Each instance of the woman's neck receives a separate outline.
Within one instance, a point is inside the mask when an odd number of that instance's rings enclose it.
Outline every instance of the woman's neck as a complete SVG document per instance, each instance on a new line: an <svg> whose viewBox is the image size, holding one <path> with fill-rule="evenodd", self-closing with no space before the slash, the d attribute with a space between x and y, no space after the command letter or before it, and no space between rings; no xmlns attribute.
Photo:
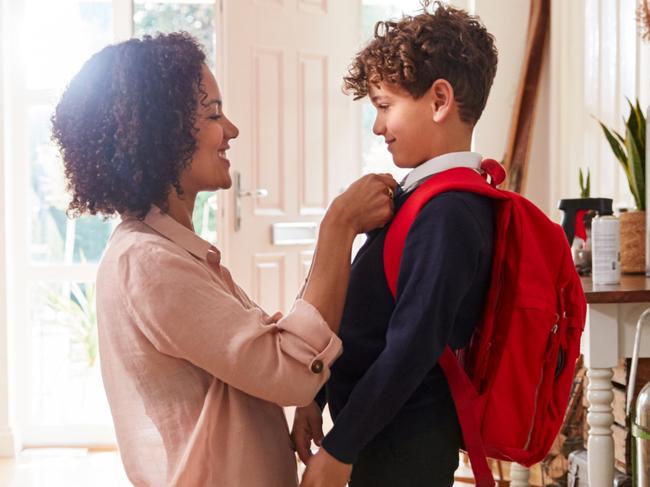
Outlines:
<svg viewBox="0 0 650 487"><path fill-rule="evenodd" d="M186 192L181 196L179 196L173 187L168 197L166 213L182 225L193 231L194 231L192 220L192 218L196 196L197 195Z"/></svg>

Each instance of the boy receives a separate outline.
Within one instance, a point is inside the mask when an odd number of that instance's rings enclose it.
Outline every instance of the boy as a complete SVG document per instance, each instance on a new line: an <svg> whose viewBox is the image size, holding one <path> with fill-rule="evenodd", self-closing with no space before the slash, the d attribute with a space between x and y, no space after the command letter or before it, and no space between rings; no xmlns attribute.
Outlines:
<svg viewBox="0 0 650 487"><path fill-rule="evenodd" d="M490 281L494 219L491 200L468 192L447 192L432 199L420 212L408 235L400 267L396 300L392 298L383 271L383 247L388 226L370 233L353 264L340 333L344 351L334 366L325 392L335 427L322 439L321 408L316 403L297 410L292 433L300 458L308 464L301 486L343 487L350 477L350 487L385 487L452 486L462 440L459 424L447 382L437 362L447 343L453 350L467 345L483 310L484 301ZM377 24L374 38L356 57L345 80L346 90L359 98L368 95L377 111L373 132L385 139L397 167L412 168L395 195L396 212L419 184L440 171L461 166L479 169L482 157L469 151L473 128L483 111L496 72L497 56L494 39L476 17L436 1L432 14L427 11L428 1L422 14ZM310 459L309 444L313 438L322 448Z"/></svg>

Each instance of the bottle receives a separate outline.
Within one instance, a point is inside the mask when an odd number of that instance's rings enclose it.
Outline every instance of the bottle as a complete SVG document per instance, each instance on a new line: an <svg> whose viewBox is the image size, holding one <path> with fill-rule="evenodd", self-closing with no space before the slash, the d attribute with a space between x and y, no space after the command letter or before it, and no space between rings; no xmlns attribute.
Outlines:
<svg viewBox="0 0 650 487"><path fill-rule="evenodd" d="M591 232L592 240L591 244L592 250L592 278L593 284L618 284L620 281L620 222L618 218L612 215L604 215L593 218Z"/></svg>

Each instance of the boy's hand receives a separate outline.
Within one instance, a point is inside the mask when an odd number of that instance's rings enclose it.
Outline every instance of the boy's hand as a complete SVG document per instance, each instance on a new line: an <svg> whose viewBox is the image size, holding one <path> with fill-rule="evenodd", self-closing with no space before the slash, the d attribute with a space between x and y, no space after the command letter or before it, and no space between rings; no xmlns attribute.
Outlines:
<svg viewBox="0 0 650 487"><path fill-rule="evenodd" d="M323 438L322 423L322 413L316 402L313 402L307 406L296 408L291 435L291 437L294 443L299 457L302 462L306 464L312 455L311 450L311 445L312 439L319 447Z"/></svg>
<svg viewBox="0 0 650 487"><path fill-rule="evenodd" d="M343 463L331 456L324 448L321 448L310 460L299 487L345 487L350 478L352 470L352 465Z"/></svg>

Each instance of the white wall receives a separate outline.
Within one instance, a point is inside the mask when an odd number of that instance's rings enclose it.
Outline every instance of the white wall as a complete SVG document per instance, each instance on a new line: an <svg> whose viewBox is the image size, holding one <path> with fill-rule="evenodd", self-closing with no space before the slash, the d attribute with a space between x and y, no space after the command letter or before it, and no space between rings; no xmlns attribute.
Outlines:
<svg viewBox="0 0 650 487"><path fill-rule="evenodd" d="M473 0L474 13L478 14L490 33L495 36L499 57L498 69L486 108L475 130L474 149L487 157L503 161L522 67L526 45L530 8L529 2L521 0ZM541 75L529 162L525 195L546 212L550 212L552 205L549 198L550 184L549 155L548 147L549 135L549 96L550 82L548 65L550 41L549 36L544 64Z"/></svg>
<svg viewBox="0 0 650 487"><path fill-rule="evenodd" d="M553 211L557 206L557 200L553 200L551 196L551 169L552 163L549 144L550 136L550 113L549 106L551 102L550 91L550 68L549 70L550 49L547 49L544 58L540 81L537 104L533 128L533 135L528 166L527 181L524 194L548 215L559 221L558 215ZM550 45L550 39L546 40Z"/></svg>
<svg viewBox="0 0 650 487"><path fill-rule="evenodd" d="M499 160L503 158L508 135L513 107L515 102L518 83L524 53L529 11L529 2L520 0L500 0L496 3L492 0L475 0L475 12L481 19L490 33L495 36L499 59L496 77L484 112L476 127L474 142L475 149L486 157L490 157Z"/></svg>
<svg viewBox="0 0 650 487"><path fill-rule="evenodd" d="M487 158L503 161L525 51L528 28L530 5L527 0L451 0L452 4L479 16L490 33L495 36L499 57L497 73L485 110L475 129L473 145L473 149ZM550 196L551 178L549 145L550 101L550 84L549 65L550 35L542 69L528 170L527 183L525 195L547 213L551 212L557 202L551 202Z"/></svg>
<svg viewBox="0 0 650 487"><path fill-rule="evenodd" d="M10 397L11 385L10 361L11 357L11 336L8 324L7 301L7 265L6 252L7 232L5 200L4 195L7 184L5 176L5 144L7 140L6 112L5 95L6 78L8 74L4 53L8 43L7 38L8 34L7 5L6 0L0 0L0 191L4 197L0 197L0 457L7 456L12 456L18 451L15 436L12 429Z"/></svg>

